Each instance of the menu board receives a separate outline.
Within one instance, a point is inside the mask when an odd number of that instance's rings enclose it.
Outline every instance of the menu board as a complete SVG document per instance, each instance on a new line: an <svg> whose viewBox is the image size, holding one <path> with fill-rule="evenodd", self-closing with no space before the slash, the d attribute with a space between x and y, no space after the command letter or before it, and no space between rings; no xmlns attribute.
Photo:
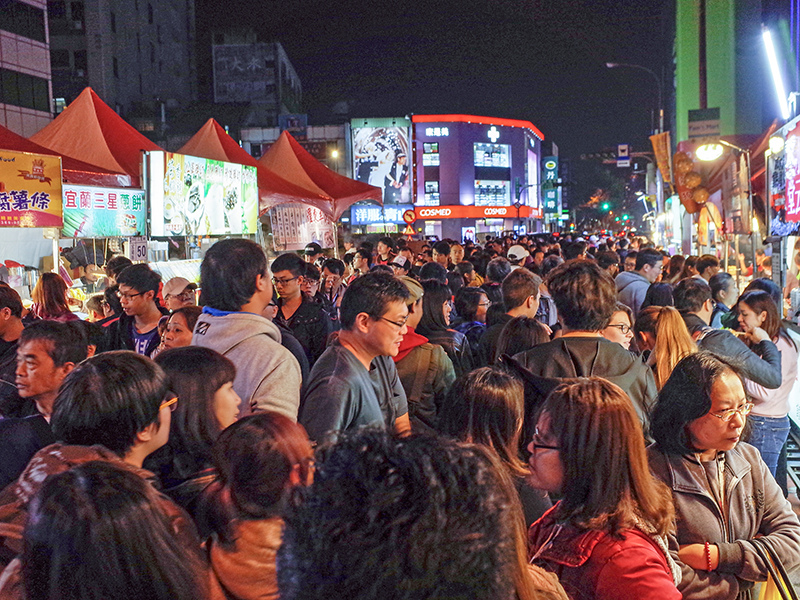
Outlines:
<svg viewBox="0 0 800 600"><path fill-rule="evenodd" d="M275 206L269 211L273 234L273 244L275 251L299 250L312 241L320 243L323 248L333 247L333 225L323 212L316 208L299 204L290 203L285 205Z"/></svg>
<svg viewBox="0 0 800 600"><path fill-rule="evenodd" d="M164 236L254 234L257 226L258 206L257 172L255 167L172 153L150 152L151 200L151 236ZM165 163L159 165L161 154Z"/></svg>
<svg viewBox="0 0 800 600"><path fill-rule="evenodd" d="M128 188L104 188L100 187L64 184L63 188L64 206L64 223L61 234L65 237L126 237L146 235L146 223L147 209L144 190Z"/></svg>
<svg viewBox="0 0 800 600"><path fill-rule="evenodd" d="M57 156L35 154L2 150L0 154L0 227L62 227L62 189L61 158Z"/></svg>

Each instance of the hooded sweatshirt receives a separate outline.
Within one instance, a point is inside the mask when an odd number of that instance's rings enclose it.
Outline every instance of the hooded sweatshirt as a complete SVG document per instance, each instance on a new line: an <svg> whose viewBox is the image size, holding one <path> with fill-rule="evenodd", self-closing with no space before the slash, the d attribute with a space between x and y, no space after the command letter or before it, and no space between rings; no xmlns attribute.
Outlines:
<svg viewBox="0 0 800 600"><path fill-rule="evenodd" d="M626 271L618 274L615 280L619 301L632 309L635 318L637 316L651 283L647 278L635 271Z"/></svg>
<svg viewBox="0 0 800 600"><path fill-rule="evenodd" d="M236 367L236 376L232 387L242 400L239 411L240 418L257 410L277 412L293 420L297 420L302 381L300 366L292 354L281 345L281 335L278 327L262 316L253 313L220 311L206 307L198 319L191 344L213 349L230 359Z"/></svg>

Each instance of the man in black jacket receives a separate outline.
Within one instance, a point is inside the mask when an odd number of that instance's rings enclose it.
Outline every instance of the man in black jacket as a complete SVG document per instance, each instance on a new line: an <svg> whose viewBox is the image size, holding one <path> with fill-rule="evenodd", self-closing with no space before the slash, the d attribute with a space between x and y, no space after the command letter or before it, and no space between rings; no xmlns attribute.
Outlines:
<svg viewBox="0 0 800 600"><path fill-rule="evenodd" d="M0 284L0 417L19 417L34 413L35 409L18 394L15 382L16 365L18 341L24 329L24 325L21 318L23 307L20 297L14 289L5 284Z"/></svg>
<svg viewBox="0 0 800 600"><path fill-rule="evenodd" d="M763 329L757 328L746 335L753 345L749 347L728 330L714 329L709 326L714 307L710 285L693 277L680 281L673 291L675 308L681 312L688 329L695 340L699 348L713 353L737 366L741 375L752 381L769 389L779 388L782 382L781 356L780 352Z"/></svg>

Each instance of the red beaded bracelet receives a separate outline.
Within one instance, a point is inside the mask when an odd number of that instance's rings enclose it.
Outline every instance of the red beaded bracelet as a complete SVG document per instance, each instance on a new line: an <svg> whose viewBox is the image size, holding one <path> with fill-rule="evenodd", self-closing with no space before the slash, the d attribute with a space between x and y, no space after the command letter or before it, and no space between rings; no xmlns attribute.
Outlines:
<svg viewBox="0 0 800 600"><path fill-rule="evenodd" d="M707 567L707 571L709 571L709 572L713 570L710 549L710 544L707 540L705 543L705 554Z"/></svg>

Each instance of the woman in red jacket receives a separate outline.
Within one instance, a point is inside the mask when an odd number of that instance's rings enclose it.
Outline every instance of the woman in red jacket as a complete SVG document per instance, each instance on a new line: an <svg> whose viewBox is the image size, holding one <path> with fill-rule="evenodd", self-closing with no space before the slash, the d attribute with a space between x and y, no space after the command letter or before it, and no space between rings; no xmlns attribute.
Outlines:
<svg viewBox="0 0 800 600"><path fill-rule="evenodd" d="M555 573L572 600L628 600L632 598L658 598L662 600L679 600L681 596L676 587L680 577L680 570L668 553L666 534L672 525L673 511L669 490L649 473L641 425L629 399L619 387L599 377L574 379L559 386L547 397L529 447L532 486L563 496L561 500L529 529L529 553L531 562Z"/></svg>

